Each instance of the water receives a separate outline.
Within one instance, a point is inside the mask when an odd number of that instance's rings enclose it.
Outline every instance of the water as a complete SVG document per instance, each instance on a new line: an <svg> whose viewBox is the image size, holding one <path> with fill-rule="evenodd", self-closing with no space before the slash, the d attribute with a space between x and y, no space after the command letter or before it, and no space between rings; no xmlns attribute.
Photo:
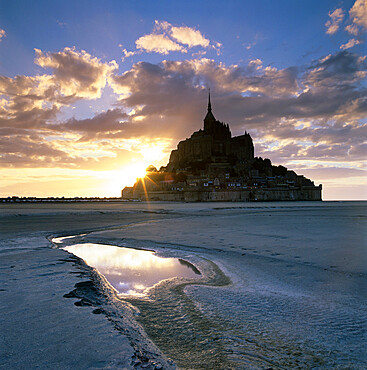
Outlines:
<svg viewBox="0 0 367 370"><path fill-rule="evenodd" d="M171 258L164 258L157 256L154 252L145 250L139 250L108 245L89 243L77 244L64 247L63 249L83 259L88 265L97 269L108 281L116 290L121 295L130 295L139 296L144 295L147 289L164 280L174 277L178 277L192 279L199 276L200 272L190 263L181 259Z"/></svg>
<svg viewBox="0 0 367 370"><path fill-rule="evenodd" d="M61 247L65 250L83 259L88 265L97 269L117 291L120 298L134 305L139 310L139 314L136 318L143 326L150 339L182 368L200 368L204 365L208 368L229 367L222 342L215 341L218 336L217 326L213 321L207 320L192 300L188 298L184 292L185 288L192 285L219 286L229 285L230 281L215 264L209 261L200 259L199 264L203 274L191 263L182 259L174 258L161 258L151 251L91 243L84 243ZM63 242L64 238L54 238L53 242ZM185 279L172 279L173 277Z"/></svg>

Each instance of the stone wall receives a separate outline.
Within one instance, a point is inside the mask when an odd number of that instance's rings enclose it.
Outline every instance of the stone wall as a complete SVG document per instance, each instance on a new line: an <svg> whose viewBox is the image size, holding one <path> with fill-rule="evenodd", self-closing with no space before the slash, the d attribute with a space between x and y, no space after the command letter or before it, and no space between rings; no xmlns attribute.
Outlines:
<svg viewBox="0 0 367 370"><path fill-rule="evenodd" d="M171 192L159 191L149 192L148 195L149 200L154 201L174 201L197 202L209 202L232 201L236 202L257 201L322 201L322 186L316 187L306 187L294 189L261 188L257 189L237 190L228 190L206 191L202 190L182 191L169 191ZM134 199L146 200L145 194L141 192L134 192Z"/></svg>

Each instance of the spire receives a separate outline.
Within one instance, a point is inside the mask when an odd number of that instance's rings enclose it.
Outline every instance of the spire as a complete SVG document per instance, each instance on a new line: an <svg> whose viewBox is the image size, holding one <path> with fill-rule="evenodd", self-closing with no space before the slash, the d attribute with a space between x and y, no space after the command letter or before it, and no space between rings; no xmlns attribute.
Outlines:
<svg viewBox="0 0 367 370"><path fill-rule="evenodd" d="M210 93L210 89L209 87L209 91L208 104L208 112L211 112L212 111L211 106Z"/></svg>
<svg viewBox="0 0 367 370"><path fill-rule="evenodd" d="M209 88L208 101L208 111L204 119L204 131L208 133L211 132L212 132L213 128L212 126L216 121L216 120L212 112L210 96L210 90Z"/></svg>

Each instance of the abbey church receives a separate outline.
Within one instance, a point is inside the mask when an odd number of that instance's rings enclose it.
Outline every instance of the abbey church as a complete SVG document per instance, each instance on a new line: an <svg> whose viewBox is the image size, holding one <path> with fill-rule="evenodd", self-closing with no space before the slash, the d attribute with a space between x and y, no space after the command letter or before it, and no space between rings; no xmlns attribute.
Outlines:
<svg viewBox="0 0 367 370"><path fill-rule="evenodd" d="M230 126L217 120L213 115L209 91L207 112L205 116L203 128L195 132L188 138L178 143L177 149L172 151L167 166L163 166L158 170L153 166L148 167L145 178L138 180L133 187L123 188L122 195L123 199L177 201L254 201L321 200L322 185L317 186L309 179L290 170L283 166L274 166L268 158L254 157L254 146L250 134L246 132L240 136L232 137Z"/></svg>
<svg viewBox="0 0 367 370"><path fill-rule="evenodd" d="M185 168L189 165L198 164L202 163L208 165L207 171L216 173L215 168L220 169L220 164L233 165L239 165L243 164L247 161L254 159L254 148L251 136L247 133L236 137L232 137L229 125L216 120L212 112L210 97L210 92L209 95L208 110L204 120L204 129L194 132L191 137L179 143L177 149L172 151L167 169L169 171Z"/></svg>

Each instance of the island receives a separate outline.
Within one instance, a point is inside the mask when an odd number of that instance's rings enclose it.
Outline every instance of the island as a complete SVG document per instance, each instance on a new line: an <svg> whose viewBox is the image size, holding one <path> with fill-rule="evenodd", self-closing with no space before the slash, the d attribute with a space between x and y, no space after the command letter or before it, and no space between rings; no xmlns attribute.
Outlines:
<svg viewBox="0 0 367 370"><path fill-rule="evenodd" d="M228 124L218 121L213 115L209 91L208 106L203 128L193 133L190 138L179 142L177 148L171 152L169 163L158 170L152 165L147 168L146 177L137 179L133 187L125 187L122 191L122 199L158 201L183 201L187 202L230 201L322 201L322 185L315 186L314 182L302 175L298 175L294 172L281 165L274 166L269 158L254 157L254 146L250 134L246 132L242 135L232 137L231 131Z"/></svg>

